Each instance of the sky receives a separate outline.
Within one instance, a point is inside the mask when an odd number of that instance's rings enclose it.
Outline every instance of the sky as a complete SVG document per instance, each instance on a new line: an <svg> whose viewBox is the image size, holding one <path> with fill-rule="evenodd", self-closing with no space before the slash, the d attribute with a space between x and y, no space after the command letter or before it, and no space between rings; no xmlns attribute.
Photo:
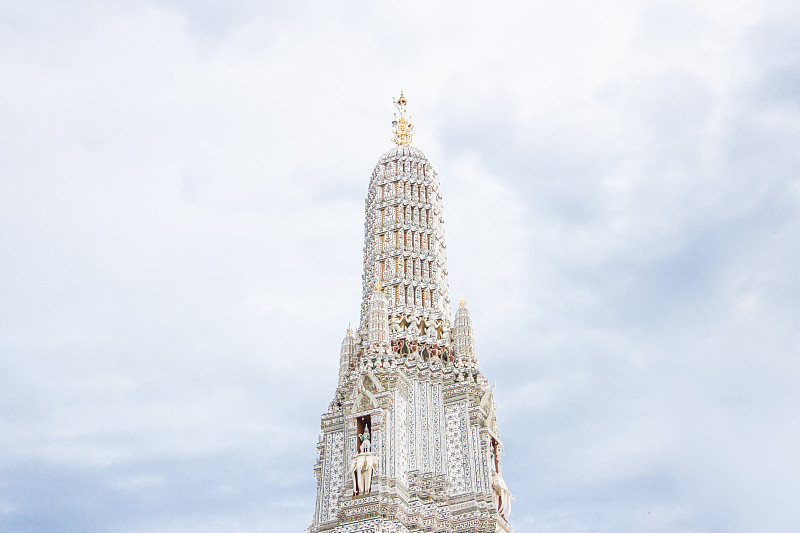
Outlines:
<svg viewBox="0 0 800 533"><path fill-rule="evenodd" d="M518 533L637 532L792 532L800 530L800 416L800 3L790 0L482 2L44 1L0 1L0 532L206 532L303 531L312 519L315 495L313 472L319 424L336 387L340 343L349 324L360 320L364 201L372 168L391 144L392 101L403 89L417 130L414 141L437 169L443 196L451 299L466 298L473 318L480 366L495 388L506 482L515 497L510 520Z"/></svg>

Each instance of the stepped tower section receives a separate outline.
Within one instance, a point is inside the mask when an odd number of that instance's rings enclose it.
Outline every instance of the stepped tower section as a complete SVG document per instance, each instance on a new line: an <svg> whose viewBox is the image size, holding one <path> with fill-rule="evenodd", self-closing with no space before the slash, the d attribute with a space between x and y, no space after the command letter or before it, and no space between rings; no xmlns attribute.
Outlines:
<svg viewBox="0 0 800 533"><path fill-rule="evenodd" d="M456 532L512 533L509 519L511 495L502 476L502 447L492 389L479 367L470 314L464 300L451 321L442 203L437 174L423 153L409 144L415 130L405 109L406 101L401 92L393 125L396 146L381 156L370 179L366 207L363 284L361 316L357 331L348 330L340 350L338 385L334 397L322 419L315 473L317 488L316 508L308 533L363 533Z"/></svg>
<svg viewBox="0 0 800 533"><path fill-rule="evenodd" d="M440 319L449 315L450 308L441 195L437 174L421 150L408 145L400 145L388 151L381 157L372 174L366 204L362 317L372 289L378 281L383 285L391 310L419 316L432 316Z"/></svg>

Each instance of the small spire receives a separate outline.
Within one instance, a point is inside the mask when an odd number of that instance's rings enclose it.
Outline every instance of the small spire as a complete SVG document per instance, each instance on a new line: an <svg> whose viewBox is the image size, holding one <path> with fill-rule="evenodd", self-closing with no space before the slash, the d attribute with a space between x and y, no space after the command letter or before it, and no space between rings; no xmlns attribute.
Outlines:
<svg viewBox="0 0 800 533"><path fill-rule="evenodd" d="M380 280L381 279L378 279L374 287L374 290L379 292L382 291L382 286Z"/></svg>
<svg viewBox="0 0 800 533"><path fill-rule="evenodd" d="M463 295L462 295L460 300L459 307L461 308L465 308L466 306L466 301Z"/></svg>
<svg viewBox="0 0 800 533"><path fill-rule="evenodd" d="M398 145L409 145L415 131L414 126L410 119L410 115L406 115L405 107L407 102L401 89L401 95L399 99L393 101L400 113L399 118L396 112L394 115L394 119L392 123L392 129L394 136L393 141Z"/></svg>
<svg viewBox="0 0 800 533"><path fill-rule="evenodd" d="M351 327L351 323L350 322L348 323L347 336L353 336L353 331Z"/></svg>

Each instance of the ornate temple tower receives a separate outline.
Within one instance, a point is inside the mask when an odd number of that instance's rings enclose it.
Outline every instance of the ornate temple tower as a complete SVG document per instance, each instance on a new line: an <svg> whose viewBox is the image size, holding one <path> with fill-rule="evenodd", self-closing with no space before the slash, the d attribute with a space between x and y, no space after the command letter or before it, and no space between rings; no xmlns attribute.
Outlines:
<svg viewBox="0 0 800 533"><path fill-rule="evenodd" d="M492 389L480 371L474 347L472 321L463 299L451 323L441 196L437 175L424 153L410 145L414 129L405 108L407 102L401 92L393 125L396 147L383 154L372 174L366 204L363 288L360 325L356 333L349 329L342 344L338 385L333 401L322 418L318 460L314 468L317 485L316 509L309 532L354 533L461 532L512 533L508 520L511 496L502 477L502 445L496 420Z"/></svg>

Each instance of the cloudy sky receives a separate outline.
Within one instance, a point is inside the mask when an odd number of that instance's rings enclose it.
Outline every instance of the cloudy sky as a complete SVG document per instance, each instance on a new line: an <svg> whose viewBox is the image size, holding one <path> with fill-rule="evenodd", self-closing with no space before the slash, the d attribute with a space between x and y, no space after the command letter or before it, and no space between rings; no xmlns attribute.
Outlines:
<svg viewBox="0 0 800 533"><path fill-rule="evenodd" d="M516 497L511 523L522 532L793 532L800 529L800 389L800 8L795 0L746 0L563 2L265 2L261 1L69 2L7 0L0 4L0 528L4 532L217 532L302 531L312 519L315 492L312 472L320 418L334 392L340 343L349 322L358 322L364 204L370 172L390 143L392 100L404 88L418 131L415 140L439 172L444 201L452 298L466 297L474 319L481 369L496 386L507 483Z"/></svg>

